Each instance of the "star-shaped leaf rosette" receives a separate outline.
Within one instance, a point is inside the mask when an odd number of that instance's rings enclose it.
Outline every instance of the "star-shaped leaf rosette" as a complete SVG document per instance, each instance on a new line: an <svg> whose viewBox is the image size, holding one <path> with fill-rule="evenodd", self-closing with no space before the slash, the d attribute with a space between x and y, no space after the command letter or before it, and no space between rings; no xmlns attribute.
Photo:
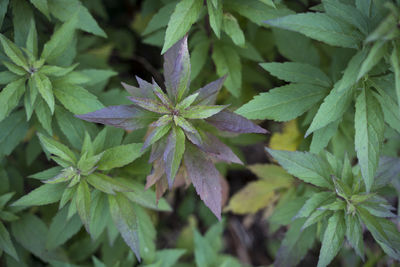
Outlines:
<svg viewBox="0 0 400 267"><path fill-rule="evenodd" d="M215 161L242 163L229 147L220 141L214 134L223 132L240 133L266 133L266 130L243 117L227 110L227 106L219 105L214 105L218 93L224 83L225 77L219 79L190 94L190 61L187 43L187 35L167 51L164 55L164 73L166 94L154 80L151 84L137 77L139 88L122 83L123 87L131 94L128 98L132 101L133 105L110 106L93 112L76 116L84 120L118 127L128 130L136 130L142 128L149 127L149 132L144 143L142 151L151 146L150 162L154 165L153 172L147 178L147 188L155 184L157 197L161 197L168 187L171 188L178 173L192 182L197 192L204 202L219 219L221 218L221 208L222 190L219 173L214 165Z"/></svg>

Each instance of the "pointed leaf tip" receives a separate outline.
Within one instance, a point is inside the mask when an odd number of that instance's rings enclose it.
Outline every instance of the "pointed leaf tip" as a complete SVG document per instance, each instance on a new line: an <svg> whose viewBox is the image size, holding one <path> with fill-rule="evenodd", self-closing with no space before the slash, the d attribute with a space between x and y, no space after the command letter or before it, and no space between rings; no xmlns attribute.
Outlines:
<svg viewBox="0 0 400 267"><path fill-rule="evenodd" d="M218 171L215 167L213 163L205 157L204 153L200 151L192 145L188 145L185 151L184 158L184 163L189 177L193 184L195 188L197 193L203 201L207 207L211 210L218 219L221 220L222 190L222 188L219 177L220 175Z"/></svg>
<svg viewBox="0 0 400 267"><path fill-rule="evenodd" d="M207 123L208 122L220 130L225 131L236 133L259 133L264 134L268 133L268 131L242 116L227 110L224 110L206 119Z"/></svg>

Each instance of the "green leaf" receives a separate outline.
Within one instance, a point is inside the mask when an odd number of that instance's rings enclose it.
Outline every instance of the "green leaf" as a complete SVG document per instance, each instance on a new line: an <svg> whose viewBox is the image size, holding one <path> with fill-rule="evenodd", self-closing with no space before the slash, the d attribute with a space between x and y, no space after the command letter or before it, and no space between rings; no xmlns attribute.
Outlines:
<svg viewBox="0 0 400 267"><path fill-rule="evenodd" d="M110 194L115 194L115 192L121 192L132 191L132 189L119 182L118 180L111 178L111 177L101 173L96 173L96 172L91 174L86 178L87 182L95 188L105 193Z"/></svg>
<svg viewBox="0 0 400 267"><path fill-rule="evenodd" d="M50 20L50 17L48 5L48 0L30 0L31 3L41 12Z"/></svg>
<svg viewBox="0 0 400 267"><path fill-rule="evenodd" d="M374 44L371 48L368 54L368 55L359 68L359 72L357 78L357 80L359 80L371 70L374 66L378 64L385 54L386 54L387 48L386 42L382 41L374 43Z"/></svg>
<svg viewBox="0 0 400 267"><path fill-rule="evenodd" d="M9 232L7 230L2 222L0 222L0 249L4 251L18 261L19 259L16 251L11 240Z"/></svg>
<svg viewBox="0 0 400 267"><path fill-rule="evenodd" d="M10 113L18 104L20 99L25 91L25 86L26 78L22 78L20 79L10 83L5 87L3 89L0 93L0 121L4 120Z"/></svg>
<svg viewBox="0 0 400 267"><path fill-rule="evenodd" d="M26 49L31 53L36 60L38 53L38 39L36 27L35 22L36 21L32 20L31 21L30 27L26 42Z"/></svg>
<svg viewBox="0 0 400 267"><path fill-rule="evenodd" d="M90 226L89 226L91 233L91 237L95 240L97 240L103 232L110 220L110 215L108 206L107 195L104 194L99 191L93 191L93 198L91 202L91 214L90 219L91 217Z"/></svg>
<svg viewBox="0 0 400 267"><path fill-rule="evenodd" d="M197 105L196 106L190 107L181 112L181 116L187 119L205 119L210 117L214 115L227 108L227 106L219 105L211 105L207 106Z"/></svg>
<svg viewBox="0 0 400 267"><path fill-rule="evenodd" d="M97 86L100 84L105 83L112 77L117 75L118 73L110 69L85 69L81 71L79 71L83 74L88 77L89 80L85 84L89 86Z"/></svg>
<svg viewBox="0 0 400 267"><path fill-rule="evenodd" d="M58 125L63 133L74 148L79 150L82 146L82 141L84 137L84 133L85 125L83 121L75 117L69 112L60 106L56 106L55 113L55 117ZM99 152L101 151L96 151Z"/></svg>
<svg viewBox="0 0 400 267"><path fill-rule="evenodd" d="M3 0L5 1L1 1L0 6L0 28L2 27L3 21L6 14L9 3L9 0Z"/></svg>
<svg viewBox="0 0 400 267"><path fill-rule="evenodd" d="M40 68L39 72L42 74L50 76L60 77L66 75L75 69L78 65L79 64L74 64L68 67L63 67L48 65L46 65Z"/></svg>
<svg viewBox="0 0 400 267"><path fill-rule="evenodd" d="M394 71L395 83L395 89L397 97L397 104L400 105L400 68L399 55L397 51L396 47L395 47L392 52L390 59L390 61ZM397 114L399 113L397 112L396 112Z"/></svg>
<svg viewBox="0 0 400 267"><path fill-rule="evenodd" d="M210 42L207 38L206 40L201 42L197 43L196 44L191 52L190 56L191 72L191 80L194 80L200 73L207 61L209 52L210 44Z"/></svg>
<svg viewBox="0 0 400 267"><path fill-rule="evenodd" d="M176 108L181 111L187 108L191 105L192 105L195 100L196 100L199 95L199 92L192 94L183 99L183 100L176 105Z"/></svg>
<svg viewBox="0 0 400 267"><path fill-rule="evenodd" d="M313 39L324 42L331 45L336 46L350 48L357 48L362 37L354 31L351 26L344 22L333 18L326 14L320 13L302 13L273 19L266 21L267 24L284 29L299 32Z"/></svg>
<svg viewBox="0 0 400 267"><path fill-rule="evenodd" d="M341 82L339 80L331 91L328 96L325 97L324 101L319 108L317 113L314 118L306 133L306 137L313 132L322 128L326 126L330 123L335 121L341 118L346 111L351 102L355 88L353 87L341 91L339 90Z"/></svg>
<svg viewBox="0 0 400 267"><path fill-rule="evenodd" d="M298 219L291 223L290 227L286 234L276 255L274 266L280 267L291 266L296 266L306 255L309 249L313 247L316 236L316 231L317 227L313 226L303 230L301 228L304 223L305 219Z"/></svg>
<svg viewBox="0 0 400 267"><path fill-rule="evenodd" d="M368 32L368 22L366 17L357 9L354 6L346 4L333 0L323 0L322 2L325 10L328 14L332 16L337 18L338 20L342 20L355 27L359 29L365 36ZM369 1L364 1L367 2Z"/></svg>
<svg viewBox="0 0 400 267"><path fill-rule="evenodd" d="M85 180L81 180L79 183L75 196L75 205L82 222L84 225L87 232L90 233L89 224L90 226L90 216L91 196L89 186Z"/></svg>
<svg viewBox="0 0 400 267"><path fill-rule="evenodd" d="M59 201L63 193L66 186L62 183L58 184L44 184L25 195L12 204L12 206L37 206L50 204Z"/></svg>
<svg viewBox="0 0 400 267"><path fill-rule="evenodd" d="M353 85L355 85L358 80L357 77L358 74L360 69L360 66L363 62L367 55L367 50L364 49L356 53L351 59L348 64L340 81L338 87L338 92L341 92L345 90L349 90Z"/></svg>
<svg viewBox="0 0 400 267"><path fill-rule="evenodd" d="M308 64L302 63L292 62L278 63L275 62L271 63L262 63L259 65L272 74L273 75L284 81L298 83L312 84L325 87L331 87L332 83L329 77L323 72L320 69Z"/></svg>
<svg viewBox="0 0 400 267"><path fill-rule="evenodd" d="M64 207L63 209L59 210L53 218L49 228L48 234L46 240L46 249L52 250L63 244L71 238L75 234L81 229L82 224L79 218L79 216L75 215L69 220L67 218L68 208Z"/></svg>
<svg viewBox="0 0 400 267"><path fill-rule="evenodd" d="M192 24L196 22L201 11L203 6L203 1L199 0L182 0L176 5L175 9L170 18L165 35L165 39L161 54L163 54L187 33L192 25Z"/></svg>
<svg viewBox="0 0 400 267"><path fill-rule="evenodd" d="M217 252L212 246L208 240L199 233L198 230L194 229L194 244L195 250L194 252L195 256L195 260L196 266L212 266L216 265L217 257Z"/></svg>
<svg viewBox="0 0 400 267"><path fill-rule="evenodd" d="M260 26L264 24L262 22L266 20L284 16L294 12L288 9L284 8L275 9L270 7L261 1L259 0L230 0L224 2L224 9L232 10L247 18L247 19Z"/></svg>
<svg viewBox="0 0 400 267"><path fill-rule="evenodd" d="M379 102L384 115L385 122L399 133L400 133L400 119L399 106L391 96L384 90L376 86L374 87L378 90L379 94L373 93L375 97Z"/></svg>
<svg viewBox="0 0 400 267"><path fill-rule="evenodd" d="M400 250L398 249L399 233L394 224L386 219L373 216L365 209L359 206L357 209L359 213L360 217L362 221L370 232L375 240L388 255L396 260L400 260ZM392 241L397 240L394 242Z"/></svg>
<svg viewBox="0 0 400 267"><path fill-rule="evenodd" d="M169 124L157 126L147 137L141 150L142 151L146 150L145 149L153 144L159 140L167 134L170 130L172 126L172 124L171 123L167 123Z"/></svg>
<svg viewBox="0 0 400 267"><path fill-rule="evenodd" d="M321 151L326 147L327 147L329 142L331 139L336 133L338 129L339 124L339 120L332 122L324 127L314 131L311 144L310 147L310 152L317 154Z"/></svg>
<svg viewBox="0 0 400 267"><path fill-rule="evenodd" d="M77 85L69 84L64 84L60 85L56 83L54 85L54 93L56 97L64 106L68 110L75 114L83 114L95 111L104 107L102 103L97 99L97 97L82 87Z"/></svg>
<svg viewBox="0 0 400 267"><path fill-rule="evenodd" d="M276 8L275 4L274 4L273 0L258 0L269 6Z"/></svg>
<svg viewBox="0 0 400 267"><path fill-rule="evenodd" d="M26 70L21 67L18 66L12 63L7 61L3 61L2 64L10 71L19 76L23 76L27 74Z"/></svg>
<svg viewBox="0 0 400 267"><path fill-rule="evenodd" d="M74 37L75 29L78 24L78 16L74 15L65 23L54 32L50 40L45 44L41 55L41 59L45 59L47 61L52 61L56 59L61 56L64 51L69 47Z"/></svg>
<svg viewBox="0 0 400 267"><path fill-rule="evenodd" d="M144 186L140 183L136 182L131 179L123 179L119 178L117 182L124 184L125 188L129 188L132 190L123 193L129 200L147 208L159 211L172 211L171 207L165 199L161 198L157 204L156 201L156 194L150 190L146 190Z"/></svg>
<svg viewBox="0 0 400 267"><path fill-rule="evenodd" d="M245 39L244 34L240 27L238 22L234 16L228 13L227 13L223 15L223 29L236 45L243 47L245 46Z"/></svg>
<svg viewBox="0 0 400 267"><path fill-rule="evenodd" d="M364 260L364 251L363 232L362 227L358 217L356 214L352 215L353 214L345 214L346 230L346 237L351 246L355 249L356 253Z"/></svg>
<svg viewBox="0 0 400 267"><path fill-rule="evenodd" d="M180 127L173 127L171 132L168 138L167 144L165 149L163 157L165 165L165 170L167 177L170 188L171 186L172 188L173 182L181 164L183 155L185 150L185 139L186 141L185 135L183 131Z"/></svg>
<svg viewBox="0 0 400 267"><path fill-rule="evenodd" d="M174 119L175 125L178 126L183 129L186 133L190 133L194 135L197 140L201 140L201 137L199 133L193 125L188 121L182 117L178 116L175 116Z"/></svg>
<svg viewBox="0 0 400 267"><path fill-rule="evenodd" d="M12 9L12 22L14 30L14 43L20 47L22 47L26 44L26 40L28 35L31 23L34 19L32 5L30 5L29 1L23 0L13 0L10 2Z"/></svg>
<svg viewBox="0 0 400 267"><path fill-rule="evenodd" d="M235 112L249 119L272 119L278 121L288 121L301 115L322 99L326 95L327 91L326 88L314 85L302 84L290 84L281 87L275 88L266 93L262 93L256 96L250 101L237 110Z"/></svg>
<svg viewBox="0 0 400 267"><path fill-rule="evenodd" d="M182 249L164 249L160 250L157 250L156 254L156 258L154 266L152 265L146 266L149 267L171 267L176 266L177 261L178 263L179 258L185 254L186 250Z"/></svg>
<svg viewBox="0 0 400 267"><path fill-rule="evenodd" d="M138 224L137 217L134 211L132 203L121 193L117 193L115 196L111 195L108 196L111 215L116 226L122 237L127 244L132 250L140 262L140 254L138 230Z"/></svg>
<svg viewBox="0 0 400 267"><path fill-rule="evenodd" d="M217 74L221 77L227 74L228 75L224 83L226 87L233 96L239 97L241 93L242 79L242 67L239 55L233 47L226 45L221 44L223 43L214 43L213 49L212 58L216 66Z"/></svg>
<svg viewBox="0 0 400 267"><path fill-rule="evenodd" d="M89 155L93 153L85 152L78 162L77 167L81 172L83 175L87 175L94 171L96 168L98 163L102 157L103 153L91 156Z"/></svg>
<svg viewBox="0 0 400 267"><path fill-rule="evenodd" d="M42 145L48 152L57 156L64 160L69 162L73 165L75 165L76 161L76 157L74 153L67 147L61 143L58 142L51 138L49 138L39 133L38 132L38 136Z"/></svg>
<svg viewBox="0 0 400 267"><path fill-rule="evenodd" d="M138 225L138 232L140 247L140 254L145 262L150 262L154 261L155 257L156 249L156 230L153 224L152 220L150 216L145 209L137 205L134 205L134 211L137 217Z"/></svg>
<svg viewBox="0 0 400 267"><path fill-rule="evenodd" d="M209 21L210 25L214 32L217 37L220 38L220 34L221 30L222 22L223 15L222 4L220 1L207 0L207 8L209 16Z"/></svg>
<svg viewBox="0 0 400 267"><path fill-rule="evenodd" d="M54 134L53 133L51 125L52 120L52 116L51 111L48 106L48 105L44 103L42 99L39 98L36 103L34 111L35 111L36 116L38 119L40 123L50 136L51 135Z"/></svg>
<svg viewBox="0 0 400 267"><path fill-rule="evenodd" d="M42 97L50 108L52 114L54 113L55 103L53 92L53 88L50 79L44 75L39 74L35 74L32 76L36 88L37 88Z"/></svg>
<svg viewBox="0 0 400 267"><path fill-rule="evenodd" d="M35 85L33 79L29 79L26 88L24 98L24 104L27 120L31 120L30 119L33 113L36 102L39 99L43 100L42 98L38 98L39 93L38 90Z"/></svg>
<svg viewBox="0 0 400 267"><path fill-rule="evenodd" d="M18 242L24 248L43 261L47 262L50 260L61 260L60 255L57 255L54 251L50 251L46 249L46 239L48 231L46 224L36 216L30 213L26 213L21 216L20 220L16 221L11 225L13 235Z"/></svg>
<svg viewBox="0 0 400 267"><path fill-rule="evenodd" d="M333 259L337 254L341 248L343 243L345 234L346 228L342 212L335 212L334 215L329 218L327 227L324 234L318 262L318 267L327 266Z"/></svg>
<svg viewBox="0 0 400 267"><path fill-rule="evenodd" d="M144 144L140 143L132 143L134 144L122 145L118 146L105 150L103 155L97 166L99 170L108 170L124 166L130 163L142 155L141 147Z"/></svg>
<svg viewBox="0 0 400 267"><path fill-rule="evenodd" d="M142 33L142 35L146 35L162 28L167 25L169 20L171 16L174 11L177 1L170 1L172 2L168 2L168 4L164 5L151 19Z"/></svg>
<svg viewBox="0 0 400 267"><path fill-rule="evenodd" d="M385 127L384 122L384 116L379 103L375 97L371 94L370 89L364 88L361 92L356 101L355 124L355 147L361 171L366 187L367 191L370 190L373 183L375 174L379 161L380 152L384 136L384 131Z"/></svg>
<svg viewBox="0 0 400 267"><path fill-rule="evenodd" d="M371 14L372 0L356 0L355 2L357 9L361 11L366 17L371 17Z"/></svg>
<svg viewBox="0 0 400 267"><path fill-rule="evenodd" d="M82 30L96 35L102 37L107 37L106 33L101 29L87 8L78 0L52 0L48 2L50 12L53 16L64 22L69 21L71 17L76 16L79 22L75 27Z"/></svg>
<svg viewBox="0 0 400 267"><path fill-rule="evenodd" d="M0 84L2 85L10 83L18 79L20 77L12 72L8 71L1 71L0 74Z"/></svg>
<svg viewBox="0 0 400 267"><path fill-rule="evenodd" d="M320 192L312 195L306 202L296 215L295 218L309 217L313 211L325 203L329 202L335 199L335 197L334 193L330 192Z"/></svg>
<svg viewBox="0 0 400 267"><path fill-rule="evenodd" d="M6 205L8 201L12 198L15 193L16 192L8 192L10 193L2 194L0 197L0 211L2 211Z"/></svg>
<svg viewBox="0 0 400 267"><path fill-rule="evenodd" d="M28 68L28 64L26 59L20 49L12 42L2 34L0 34L0 41L3 47L3 50L8 57L18 66L23 67L26 71Z"/></svg>
<svg viewBox="0 0 400 267"><path fill-rule="evenodd" d="M2 129L0 132L0 155L9 155L25 136L28 130L29 126L25 119L24 113L22 110L13 113L4 120L5 121L0 122L0 129Z"/></svg>
<svg viewBox="0 0 400 267"><path fill-rule="evenodd" d="M331 172L329 164L322 158L314 154L306 152L298 152L284 151L274 150L266 148L267 152L269 152L275 160L277 160L281 166L291 174L295 176L308 183L310 183L320 187L324 187L330 189L334 188L331 183L330 176Z"/></svg>

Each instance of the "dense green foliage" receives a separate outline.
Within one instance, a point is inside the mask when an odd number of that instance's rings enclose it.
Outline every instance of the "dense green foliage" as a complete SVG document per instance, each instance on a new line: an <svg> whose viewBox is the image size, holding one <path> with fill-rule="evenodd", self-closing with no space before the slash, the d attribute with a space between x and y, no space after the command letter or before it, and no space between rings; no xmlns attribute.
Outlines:
<svg viewBox="0 0 400 267"><path fill-rule="evenodd" d="M352 266L397 265L400 260L399 204L400 190L400 0L394 0L133 0L123 1L101 0L0 0L0 266L245 266L262 265L285 266Z"/></svg>

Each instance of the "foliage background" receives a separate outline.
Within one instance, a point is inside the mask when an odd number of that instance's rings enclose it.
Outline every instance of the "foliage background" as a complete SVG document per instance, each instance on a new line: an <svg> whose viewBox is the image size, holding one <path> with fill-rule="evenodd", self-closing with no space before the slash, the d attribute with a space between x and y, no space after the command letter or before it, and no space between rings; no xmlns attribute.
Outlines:
<svg viewBox="0 0 400 267"><path fill-rule="evenodd" d="M235 110L252 100L254 96L291 82L302 83L298 80L278 79L273 65L258 63L292 61L320 68L323 73L322 82L313 85L331 89L332 83L340 78L355 50L317 41L295 32L272 27L260 21L297 13L322 10L321 1L303 0L299 1L239 0L213 1L182 1L193 8L196 4L200 7L198 14L184 13L176 17L184 22L169 35L167 26L178 1L156 0L135 1L91 0L30 0L1 0L0 5L0 32L21 48L26 45L33 20L37 30L40 49L50 39L54 31L73 16L78 16L70 42L64 33L55 47L66 47L49 63L66 68L76 63L75 76L69 77L68 83L88 91L90 95L78 94L69 102L56 95L55 113L52 117L48 110L37 111L41 105L46 107L45 98L36 107L31 119L26 122L23 99L17 108L0 114L5 118L0 124L0 194L14 192L10 204L41 185L41 181L27 177L55 166L41 146L37 132L52 137L79 152L85 139L85 131L94 139L102 127L76 119L73 115L93 111L105 106L130 103L120 83L136 84L135 75L149 81L154 78L158 84L163 84L161 53L188 32L192 69L192 88L198 88L228 73L228 77L217 99L217 104L231 104L230 109ZM165 198L169 205L154 208L155 195L146 198L144 208L137 205L139 219L143 224L139 230L142 261L139 266L264 266L272 264L279 256L279 248L291 222L289 215L301 208L292 197L297 196L305 202L307 197L316 192L275 165L276 161L265 152L264 146L277 150L320 152L325 147L341 161L347 152L354 166L358 161L354 145L354 107L350 107L341 120L338 130L330 135L333 139L312 145L311 138L304 136L328 89L303 105L303 112L284 106L279 109L267 109L255 115L245 115L270 131L269 135L245 134L238 136L226 136L224 140L246 165L218 163L217 167L225 179L223 197L225 204L223 219L220 223L201 201L192 187L183 186L167 192ZM137 264L134 254L125 243L112 223L99 231L97 238L92 241L76 214L66 225L67 209L58 210L58 204L41 205L56 202L39 200L38 205L7 205L4 211L19 216L15 221L9 213L2 213L5 227L18 254L19 263L4 246L0 261L7 266L132 266ZM365 255L364 264L348 243L344 243L331 266L393 265L397 264L383 252L369 232L364 231ZM146 154L113 171L115 175L133 179L141 192L151 168ZM146 131L140 130L131 133L109 128L106 148L143 141ZM317 266L321 245L312 239L299 244L310 251L294 248L300 266ZM397 157L399 145L398 129L392 123L391 128L387 127L380 155ZM393 185L384 188L379 192L393 207L398 205L398 167L393 170ZM0 81L4 88L12 79L4 73L10 68L1 65ZM3 44L0 60L8 62ZM212 18L216 16L222 16L221 25ZM389 166L400 166L395 159ZM340 1L354 6L355 1ZM398 226L399 222L396 216L393 220ZM281 266L294 265L280 262ZM293 232L302 225L295 225Z"/></svg>

